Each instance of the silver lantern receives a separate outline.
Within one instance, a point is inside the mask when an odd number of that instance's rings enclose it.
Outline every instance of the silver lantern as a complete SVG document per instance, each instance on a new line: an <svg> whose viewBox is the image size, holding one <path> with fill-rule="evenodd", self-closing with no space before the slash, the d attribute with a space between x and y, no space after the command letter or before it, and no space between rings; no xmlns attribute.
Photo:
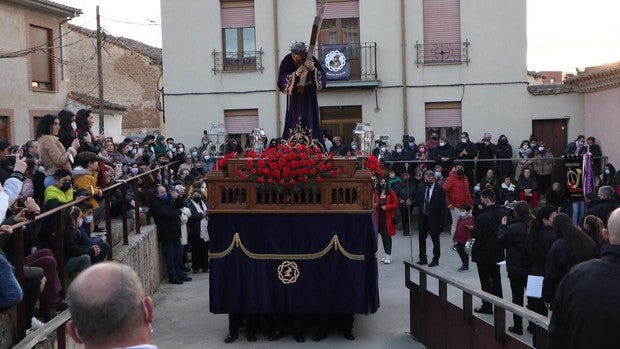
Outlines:
<svg viewBox="0 0 620 349"><path fill-rule="evenodd" d="M212 124L208 132L209 137L213 145L212 147L214 151L212 154L219 156L223 156L225 148L226 141L228 135L224 124Z"/></svg>
<svg viewBox="0 0 620 349"><path fill-rule="evenodd" d="M265 144L267 138L265 133L263 129L261 128L254 128L250 134L249 135L249 139L251 147L251 149L255 152L259 154L264 150Z"/></svg>
<svg viewBox="0 0 620 349"><path fill-rule="evenodd" d="M357 124L353 132L354 140L356 144L356 156L368 157L371 155L375 140L374 139L374 131L370 123L357 123Z"/></svg>

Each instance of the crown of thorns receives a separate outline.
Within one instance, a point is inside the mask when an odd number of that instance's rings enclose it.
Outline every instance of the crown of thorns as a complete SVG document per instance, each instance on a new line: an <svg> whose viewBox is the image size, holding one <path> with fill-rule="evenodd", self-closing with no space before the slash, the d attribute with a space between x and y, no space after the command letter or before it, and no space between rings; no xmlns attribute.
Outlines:
<svg viewBox="0 0 620 349"><path fill-rule="evenodd" d="M301 54L306 54L307 52L307 48L304 42L294 42L291 46L290 50L291 50L292 53Z"/></svg>

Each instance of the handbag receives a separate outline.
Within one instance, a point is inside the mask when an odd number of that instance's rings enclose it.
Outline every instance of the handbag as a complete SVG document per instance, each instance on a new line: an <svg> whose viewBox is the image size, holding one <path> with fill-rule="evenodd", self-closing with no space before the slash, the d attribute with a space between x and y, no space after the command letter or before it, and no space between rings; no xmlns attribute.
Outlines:
<svg viewBox="0 0 620 349"><path fill-rule="evenodd" d="M472 251L475 241L475 239L474 238L470 238L465 244L464 249L467 254L471 256L472 255Z"/></svg>

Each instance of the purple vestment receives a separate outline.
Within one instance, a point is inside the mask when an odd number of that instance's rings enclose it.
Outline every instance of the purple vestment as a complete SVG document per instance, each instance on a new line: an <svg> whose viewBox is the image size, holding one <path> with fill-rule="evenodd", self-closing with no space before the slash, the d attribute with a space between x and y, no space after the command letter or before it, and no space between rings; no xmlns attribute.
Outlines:
<svg viewBox="0 0 620 349"><path fill-rule="evenodd" d="M317 90L323 89L326 84L326 76L318 60L313 57L315 68L313 72L308 72L306 84L303 94L298 93L297 88L300 79L294 74L299 66L293 61L292 54L288 53L281 61L279 70L278 87L281 91L287 95L287 107L285 119L284 131L282 137L284 139L288 139L298 124L304 129L311 129L311 139L322 140L322 131L320 126L319 111L317 99Z"/></svg>

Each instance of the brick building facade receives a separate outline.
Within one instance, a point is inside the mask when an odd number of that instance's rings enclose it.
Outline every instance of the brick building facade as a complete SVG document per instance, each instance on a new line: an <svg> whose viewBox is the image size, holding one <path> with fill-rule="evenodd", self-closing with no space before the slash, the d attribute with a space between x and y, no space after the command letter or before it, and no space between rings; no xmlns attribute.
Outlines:
<svg viewBox="0 0 620 349"><path fill-rule="evenodd" d="M104 90L104 100L126 107L126 111L123 115L122 126L122 134L127 135L143 134L163 129L162 115L161 94L162 60L161 49L130 39L104 34L102 55ZM77 94L94 97L98 95L97 84L96 37L96 31L73 25L69 25L68 41L78 43L67 47L67 58L70 74L70 91ZM88 39L79 41L84 37Z"/></svg>

